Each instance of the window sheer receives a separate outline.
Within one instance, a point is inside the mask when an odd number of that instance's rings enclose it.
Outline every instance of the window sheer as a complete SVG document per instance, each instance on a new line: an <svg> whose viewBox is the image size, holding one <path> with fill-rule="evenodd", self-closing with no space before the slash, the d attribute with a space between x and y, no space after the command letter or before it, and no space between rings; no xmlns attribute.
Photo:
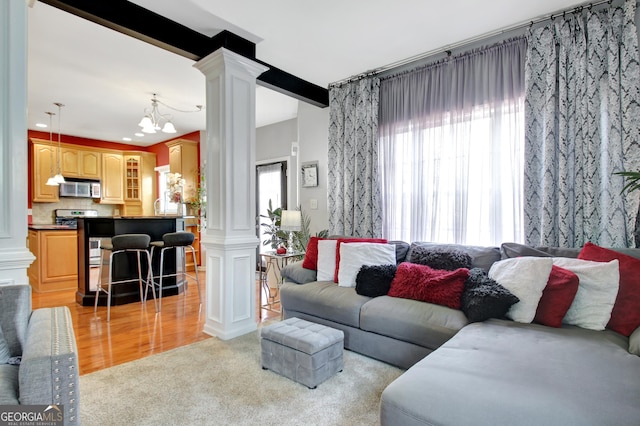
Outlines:
<svg viewBox="0 0 640 426"><path fill-rule="evenodd" d="M525 43L523 39L518 39L381 81L380 93L379 154L382 187L383 237L408 241L428 241L483 245L496 245L505 241L523 242L523 220L524 84L523 70Z"/></svg>

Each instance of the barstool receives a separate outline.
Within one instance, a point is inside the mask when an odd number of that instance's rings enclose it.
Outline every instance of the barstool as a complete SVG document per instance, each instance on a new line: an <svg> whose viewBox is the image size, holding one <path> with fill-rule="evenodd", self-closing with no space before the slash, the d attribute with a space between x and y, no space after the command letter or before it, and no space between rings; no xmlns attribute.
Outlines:
<svg viewBox="0 0 640 426"><path fill-rule="evenodd" d="M152 281L152 271L151 256L148 250L150 240L150 236L145 234L122 234L111 237L111 243L105 243L101 244L101 255L97 288L95 298L94 312L97 312L98 298L101 291L107 293L107 321L110 321L110 309L111 303L112 285L132 281L135 279L130 279L113 281L113 258L115 254L130 252L136 253L138 274L138 279L140 290L140 298L143 304L146 300L146 289L149 285L149 281ZM102 284L102 268L105 261L104 254L110 250L109 263L109 272L107 288L106 291ZM145 290L145 297L143 297L143 289L142 270L140 256L141 252L145 254L147 258L148 268ZM157 311L157 303L155 289L153 288L154 301Z"/></svg>
<svg viewBox="0 0 640 426"><path fill-rule="evenodd" d="M161 311L162 295L162 282L164 277L181 276L185 281L187 276L196 280L200 305L202 305L202 301L195 250L192 245L195 239L195 235L189 232L181 231L177 232L167 233L163 235L163 241L154 241L150 243L151 247L151 257L153 258L155 248L160 249L160 255L159 276L155 276L151 283L155 293L155 278L159 278L158 284L159 292L158 311ZM182 265L181 272L177 272L173 274L164 274L164 252L171 249L182 250ZM195 270L195 275L187 274L185 261L186 249L190 249L193 257ZM145 289L145 300L147 294Z"/></svg>

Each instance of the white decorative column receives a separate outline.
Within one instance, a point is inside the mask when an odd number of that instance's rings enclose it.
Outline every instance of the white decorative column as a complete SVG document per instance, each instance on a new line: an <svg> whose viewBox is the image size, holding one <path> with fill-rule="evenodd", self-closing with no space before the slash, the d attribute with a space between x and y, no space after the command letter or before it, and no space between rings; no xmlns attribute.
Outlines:
<svg viewBox="0 0 640 426"><path fill-rule="evenodd" d="M27 269L35 258L26 246L27 230L28 155L27 128L27 8L25 0L0 0L0 285L15 284L28 284Z"/></svg>
<svg viewBox="0 0 640 426"><path fill-rule="evenodd" d="M206 76L206 152L206 169L205 174L207 189L207 229L200 242L206 247L206 318L204 332L225 340L256 330L256 249L259 242L256 236L255 187L255 100L256 78L268 68L242 56L222 48L202 59L194 65Z"/></svg>

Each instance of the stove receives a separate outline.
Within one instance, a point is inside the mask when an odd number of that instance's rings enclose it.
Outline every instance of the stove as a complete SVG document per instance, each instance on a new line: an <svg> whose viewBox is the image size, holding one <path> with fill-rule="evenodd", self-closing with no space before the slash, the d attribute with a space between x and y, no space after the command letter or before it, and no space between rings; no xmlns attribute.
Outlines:
<svg viewBox="0 0 640 426"><path fill-rule="evenodd" d="M98 215L97 210L70 209L69 209L55 209L55 223L59 225L66 225L74 229L78 228L77 227L77 217L97 217Z"/></svg>

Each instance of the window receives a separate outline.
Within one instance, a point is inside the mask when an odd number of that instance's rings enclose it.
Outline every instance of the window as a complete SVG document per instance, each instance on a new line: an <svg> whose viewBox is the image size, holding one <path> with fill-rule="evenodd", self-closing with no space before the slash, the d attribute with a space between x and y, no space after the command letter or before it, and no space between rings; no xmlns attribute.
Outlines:
<svg viewBox="0 0 640 426"><path fill-rule="evenodd" d="M516 39L492 47L391 77L380 85L379 159L384 237L392 240L423 241L477 245L497 245L505 241L523 242L524 92L523 58L526 45L523 39Z"/></svg>

